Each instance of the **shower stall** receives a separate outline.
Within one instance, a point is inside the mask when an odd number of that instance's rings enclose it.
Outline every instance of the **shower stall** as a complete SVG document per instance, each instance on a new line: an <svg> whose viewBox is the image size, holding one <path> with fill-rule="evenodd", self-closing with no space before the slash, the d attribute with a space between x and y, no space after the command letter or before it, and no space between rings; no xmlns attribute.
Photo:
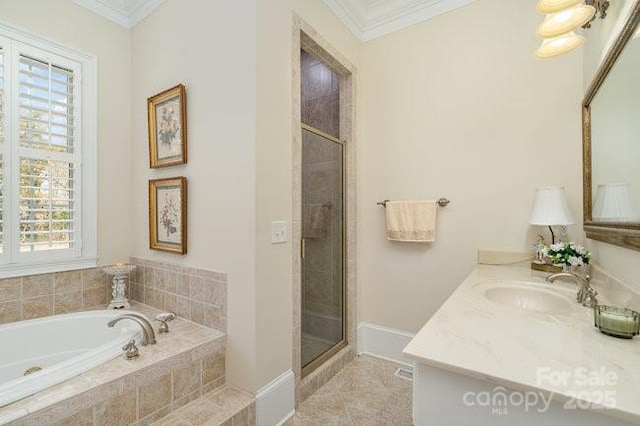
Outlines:
<svg viewBox="0 0 640 426"><path fill-rule="evenodd" d="M338 75L322 62L303 50L301 54L302 134L302 195L301 218L302 230L301 253L302 282L301 295L301 355L302 375L308 374L346 345L345 321L346 317L345 262L345 148L339 134L340 80Z"/></svg>

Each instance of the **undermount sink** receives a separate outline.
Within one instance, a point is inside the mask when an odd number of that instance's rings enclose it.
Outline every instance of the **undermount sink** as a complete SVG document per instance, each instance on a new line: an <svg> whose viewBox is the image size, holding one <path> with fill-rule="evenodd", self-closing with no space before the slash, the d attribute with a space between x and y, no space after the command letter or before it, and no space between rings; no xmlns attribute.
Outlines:
<svg viewBox="0 0 640 426"><path fill-rule="evenodd" d="M483 294L485 298L496 303L510 307L532 312L555 314L569 311L574 303L565 290L559 289L552 289L542 284L506 281L504 282L494 281L496 282L480 283L474 287Z"/></svg>

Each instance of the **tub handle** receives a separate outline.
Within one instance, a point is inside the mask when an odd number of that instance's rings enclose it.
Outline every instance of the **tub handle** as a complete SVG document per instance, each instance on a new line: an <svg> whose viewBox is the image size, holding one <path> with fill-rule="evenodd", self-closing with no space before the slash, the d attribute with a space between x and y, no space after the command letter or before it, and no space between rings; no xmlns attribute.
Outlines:
<svg viewBox="0 0 640 426"><path fill-rule="evenodd" d="M122 348L125 353L125 359L130 360L134 359L138 357L139 357L139 351L136 345L135 344L135 340L132 339Z"/></svg>
<svg viewBox="0 0 640 426"><path fill-rule="evenodd" d="M158 329L158 332L162 334L163 333L168 333L169 331L169 327L167 322L172 320L175 318L175 314L172 312L167 312L165 313L157 314L155 318L156 320L160 322Z"/></svg>

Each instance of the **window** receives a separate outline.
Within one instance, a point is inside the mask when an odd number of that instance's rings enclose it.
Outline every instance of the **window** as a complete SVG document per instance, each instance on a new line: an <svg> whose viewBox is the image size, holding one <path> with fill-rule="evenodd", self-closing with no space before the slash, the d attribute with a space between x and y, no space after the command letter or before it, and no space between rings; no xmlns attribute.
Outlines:
<svg viewBox="0 0 640 426"><path fill-rule="evenodd" d="M95 266L96 260L96 143L96 129L95 58L21 32L0 25L0 277L49 272Z"/></svg>

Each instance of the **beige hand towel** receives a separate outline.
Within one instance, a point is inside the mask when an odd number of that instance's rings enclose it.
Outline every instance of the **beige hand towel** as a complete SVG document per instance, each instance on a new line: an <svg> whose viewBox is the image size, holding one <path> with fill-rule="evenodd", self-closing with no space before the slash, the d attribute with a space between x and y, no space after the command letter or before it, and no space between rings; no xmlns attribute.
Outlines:
<svg viewBox="0 0 640 426"><path fill-rule="evenodd" d="M435 241L436 212L436 201L404 201L402 202L388 202L386 206L387 230L387 240L409 242L431 242Z"/></svg>

